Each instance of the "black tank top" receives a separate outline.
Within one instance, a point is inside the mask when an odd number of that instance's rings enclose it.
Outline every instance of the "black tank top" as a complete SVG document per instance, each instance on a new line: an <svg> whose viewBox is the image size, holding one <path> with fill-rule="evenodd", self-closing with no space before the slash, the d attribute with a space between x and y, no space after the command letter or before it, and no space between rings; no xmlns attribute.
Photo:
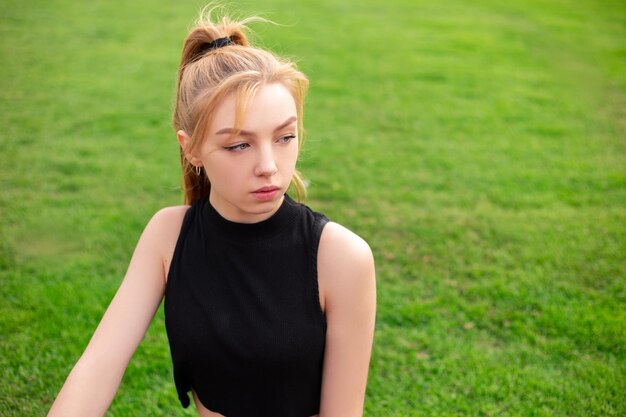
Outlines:
<svg viewBox="0 0 626 417"><path fill-rule="evenodd" d="M286 196L277 212L266 220L251 224L236 223L226 220L212 207L207 198L201 198L190 207L184 218L168 274L164 304L165 322L173 364L175 384L180 402L185 409L190 403L188 392L193 388L204 406L227 417L307 417L319 413L326 326L325 318L320 306L317 278L317 252L321 231L329 219Z"/></svg>

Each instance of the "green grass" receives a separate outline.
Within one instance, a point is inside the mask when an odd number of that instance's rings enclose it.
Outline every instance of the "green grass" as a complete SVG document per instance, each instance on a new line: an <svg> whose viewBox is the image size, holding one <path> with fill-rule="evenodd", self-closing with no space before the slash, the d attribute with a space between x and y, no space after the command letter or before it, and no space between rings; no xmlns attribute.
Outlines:
<svg viewBox="0 0 626 417"><path fill-rule="evenodd" d="M622 1L409 1L263 1L248 2L240 8L249 13L261 12L285 26L254 26L264 45L297 59L312 81L305 119L309 139L299 167L311 184L309 205L364 236L375 252L378 276L378 310L375 341L365 404L365 416L623 416L626 412L626 7ZM0 20L0 282L3 298L0 308L0 416L44 415L86 344L121 281L140 232L157 208L182 203L177 145L169 120L181 43L201 3L177 4L168 1L96 2L4 0ZM178 406L161 309L131 362L108 415L113 416L153 416L194 415Z"/></svg>

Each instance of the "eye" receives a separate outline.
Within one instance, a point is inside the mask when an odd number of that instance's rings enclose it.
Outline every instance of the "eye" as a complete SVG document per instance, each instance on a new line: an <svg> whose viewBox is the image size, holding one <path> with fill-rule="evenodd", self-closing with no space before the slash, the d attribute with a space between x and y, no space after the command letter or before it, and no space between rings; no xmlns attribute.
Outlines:
<svg viewBox="0 0 626 417"><path fill-rule="evenodd" d="M292 140L296 138L297 137L293 134L290 134L279 138L278 141L280 143L286 144L290 142Z"/></svg>
<svg viewBox="0 0 626 417"><path fill-rule="evenodd" d="M250 145L246 143L243 143L235 145L232 146L224 147L225 150L235 152L242 151L249 147Z"/></svg>

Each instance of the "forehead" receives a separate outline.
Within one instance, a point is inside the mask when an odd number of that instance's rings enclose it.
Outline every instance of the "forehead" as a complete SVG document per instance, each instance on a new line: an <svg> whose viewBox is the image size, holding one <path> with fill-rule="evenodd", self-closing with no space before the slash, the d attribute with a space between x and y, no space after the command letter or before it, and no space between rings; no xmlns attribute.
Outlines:
<svg viewBox="0 0 626 417"><path fill-rule="evenodd" d="M297 116L297 110L295 101L289 90L281 84L276 83L262 86L256 94L252 97L248 103L242 124L241 129L252 132L256 132L271 131L290 117ZM231 94L224 99L217 107L212 119L211 125L208 131L212 134L223 128L231 128L235 126L237 110L237 98L236 94Z"/></svg>

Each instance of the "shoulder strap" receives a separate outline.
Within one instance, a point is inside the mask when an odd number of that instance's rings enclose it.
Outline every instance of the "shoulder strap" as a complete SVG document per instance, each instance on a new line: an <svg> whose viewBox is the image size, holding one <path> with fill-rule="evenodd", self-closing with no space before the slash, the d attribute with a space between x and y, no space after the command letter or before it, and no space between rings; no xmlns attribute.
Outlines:
<svg viewBox="0 0 626 417"><path fill-rule="evenodd" d="M330 220L324 215L320 213L314 213L314 221L312 229L313 236L311 238L311 266L313 281L313 286L314 304L317 306L319 314L324 318L324 323L326 323L324 313L319 302L319 294L318 271L317 267L318 259L317 255L321 236L324 227Z"/></svg>
<svg viewBox="0 0 626 417"><path fill-rule="evenodd" d="M314 213L313 235L312 237L313 243L313 247L315 254L317 254L317 250L323 229L325 225L329 222L329 219L324 215L320 213Z"/></svg>
<svg viewBox="0 0 626 417"><path fill-rule="evenodd" d="M180 255L181 248L186 235L189 228L192 222L194 212L196 208L195 204L189 207L186 212L183 219L180 230L170 264L169 269L167 273L166 286L166 293L169 286L170 279L173 271Z"/></svg>

